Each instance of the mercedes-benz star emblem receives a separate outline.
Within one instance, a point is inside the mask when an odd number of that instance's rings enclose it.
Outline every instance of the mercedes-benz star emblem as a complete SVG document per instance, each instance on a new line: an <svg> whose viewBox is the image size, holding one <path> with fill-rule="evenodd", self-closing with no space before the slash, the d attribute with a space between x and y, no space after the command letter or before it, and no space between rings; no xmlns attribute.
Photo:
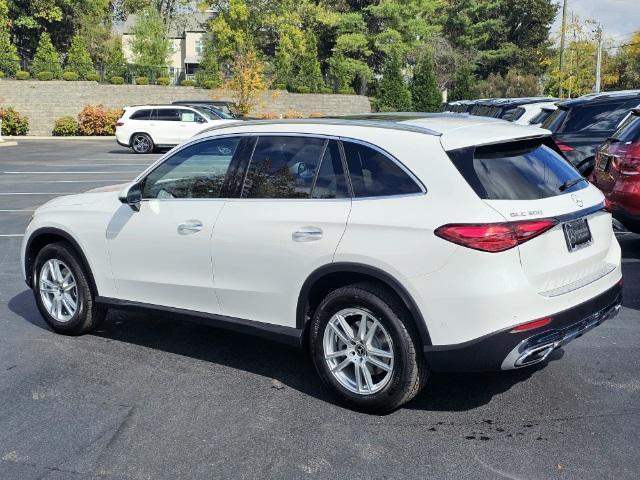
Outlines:
<svg viewBox="0 0 640 480"><path fill-rule="evenodd" d="M578 207L583 207L584 202L583 201L581 198L574 194L573 195L572 193L571 198Z"/></svg>

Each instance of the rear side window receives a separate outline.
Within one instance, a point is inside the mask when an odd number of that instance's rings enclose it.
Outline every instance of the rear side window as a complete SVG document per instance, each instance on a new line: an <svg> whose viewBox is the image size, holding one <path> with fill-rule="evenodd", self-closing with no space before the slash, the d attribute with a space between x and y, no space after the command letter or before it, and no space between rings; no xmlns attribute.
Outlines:
<svg viewBox="0 0 640 480"><path fill-rule="evenodd" d="M541 111L530 120L530 124L534 125L539 124L541 124L546 121L546 119L555 111L551 109L542 109Z"/></svg>
<svg viewBox="0 0 640 480"><path fill-rule="evenodd" d="M561 126L568 113L568 110L564 108L558 108L552 113L551 113L543 123L541 127L555 133L560 131Z"/></svg>
<svg viewBox="0 0 640 480"><path fill-rule="evenodd" d="M518 107L516 108L512 108L504 111L500 114L499 118L510 121L514 121L519 119L524 113L525 112L524 108Z"/></svg>
<svg viewBox="0 0 640 480"><path fill-rule="evenodd" d="M143 120L148 120L150 119L151 111L150 109L143 109L141 110L135 111L130 117L130 119Z"/></svg>
<svg viewBox="0 0 640 480"><path fill-rule="evenodd" d="M156 109L156 119L159 121L181 121L181 109L173 109L167 108L165 109Z"/></svg>
<svg viewBox="0 0 640 480"><path fill-rule="evenodd" d="M624 122L617 131L613 134L611 138L620 142L625 142L623 143L631 142L633 143L640 142L640 115L630 115Z"/></svg>
<svg viewBox="0 0 640 480"><path fill-rule="evenodd" d="M395 162L379 151L364 145L351 142L344 142L343 145L354 194L357 197L375 197L380 196L403 195L417 193L421 193L421 189L415 181Z"/></svg>
<svg viewBox="0 0 640 480"><path fill-rule="evenodd" d="M539 141L525 141L493 146L464 148L448 152L449 156L458 170L480 198L490 200L532 200L550 197L585 188L588 184L576 170L556 152Z"/></svg>
<svg viewBox="0 0 640 480"><path fill-rule="evenodd" d="M321 157L324 151L326 140L299 136L265 136L258 138L247 172L242 193L242 198L309 198Z"/></svg>

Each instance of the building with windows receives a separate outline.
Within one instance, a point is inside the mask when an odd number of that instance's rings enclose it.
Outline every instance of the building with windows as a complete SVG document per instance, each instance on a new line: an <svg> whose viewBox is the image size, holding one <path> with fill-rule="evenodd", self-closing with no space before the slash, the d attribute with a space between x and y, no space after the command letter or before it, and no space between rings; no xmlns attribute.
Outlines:
<svg viewBox="0 0 640 480"><path fill-rule="evenodd" d="M211 9L204 12L196 12L181 16L173 22L168 31L168 35L172 45L172 51L167 61L168 75L176 82L185 79L193 79L201 59L206 39L206 25L214 13ZM131 14L125 22L115 27L114 32L122 36L123 53L130 64L135 62L131 46L132 35L130 32L136 21L136 14Z"/></svg>

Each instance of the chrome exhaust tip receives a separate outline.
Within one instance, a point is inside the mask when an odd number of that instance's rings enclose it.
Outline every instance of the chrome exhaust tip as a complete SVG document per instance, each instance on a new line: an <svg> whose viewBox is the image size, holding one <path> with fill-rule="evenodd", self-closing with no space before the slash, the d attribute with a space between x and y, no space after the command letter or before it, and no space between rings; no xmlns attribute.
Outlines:
<svg viewBox="0 0 640 480"><path fill-rule="evenodd" d="M559 346L559 341L551 343L533 347L526 349L523 354L514 361L514 368L529 366L543 361L550 355L553 350Z"/></svg>

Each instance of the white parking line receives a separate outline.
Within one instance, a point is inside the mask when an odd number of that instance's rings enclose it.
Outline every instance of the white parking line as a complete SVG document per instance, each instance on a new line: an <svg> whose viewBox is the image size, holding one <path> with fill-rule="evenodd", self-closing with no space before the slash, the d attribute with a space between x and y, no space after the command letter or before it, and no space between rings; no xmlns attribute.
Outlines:
<svg viewBox="0 0 640 480"><path fill-rule="evenodd" d="M24 234L0 234L0 237L24 237Z"/></svg>
<svg viewBox="0 0 640 480"><path fill-rule="evenodd" d="M71 195L81 193L79 192L2 192L0 195L10 196L13 195Z"/></svg>
<svg viewBox="0 0 640 480"><path fill-rule="evenodd" d="M24 174L100 174L135 173L139 173L139 170L131 170L127 171L5 171L1 173L6 174L17 175Z"/></svg>
<svg viewBox="0 0 640 480"><path fill-rule="evenodd" d="M90 183L113 182L122 182L127 179L102 179L100 180L55 180L43 181L45 180L39 181L28 181L28 183Z"/></svg>
<svg viewBox="0 0 640 480"><path fill-rule="evenodd" d="M0 213L5 212L33 212L36 210L30 209L0 209Z"/></svg>
<svg viewBox="0 0 640 480"><path fill-rule="evenodd" d="M147 166L154 162L149 163L96 163L90 164L92 163L72 164L47 164L44 166L51 167L75 167L98 166Z"/></svg>

